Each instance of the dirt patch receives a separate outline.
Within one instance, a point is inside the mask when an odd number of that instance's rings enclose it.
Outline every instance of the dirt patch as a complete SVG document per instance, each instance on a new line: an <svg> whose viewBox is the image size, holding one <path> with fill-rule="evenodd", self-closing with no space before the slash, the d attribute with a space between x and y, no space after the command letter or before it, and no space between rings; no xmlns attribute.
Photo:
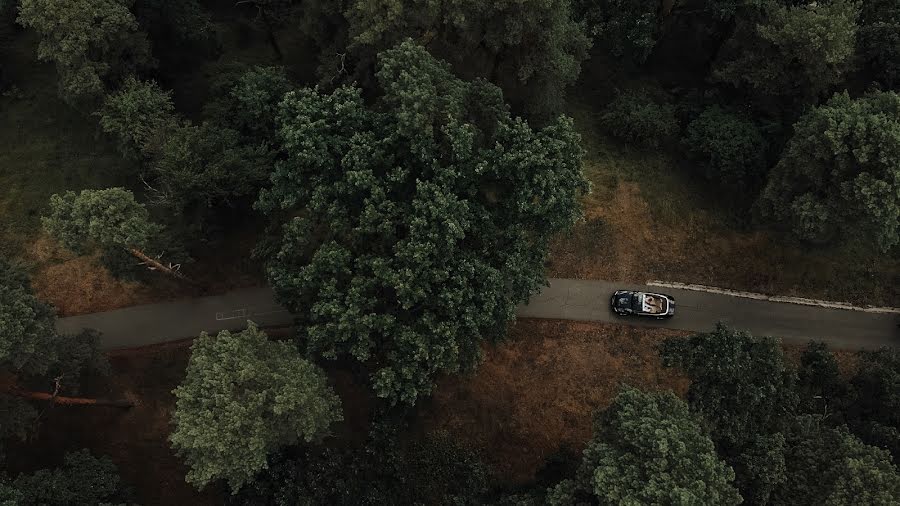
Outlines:
<svg viewBox="0 0 900 506"><path fill-rule="evenodd" d="M592 412L607 407L623 383L647 389L671 389L682 395L689 382L674 371L661 368L655 346L667 337L685 334L677 331L595 323L524 319L516 322L510 331L510 342L487 350L485 360L474 376L466 378L448 378L440 383L424 416L425 424L430 430L445 429L471 446L485 449L484 456L500 479L521 484L531 480L546 458L564 445L580 451L591 435Z"/></svg>

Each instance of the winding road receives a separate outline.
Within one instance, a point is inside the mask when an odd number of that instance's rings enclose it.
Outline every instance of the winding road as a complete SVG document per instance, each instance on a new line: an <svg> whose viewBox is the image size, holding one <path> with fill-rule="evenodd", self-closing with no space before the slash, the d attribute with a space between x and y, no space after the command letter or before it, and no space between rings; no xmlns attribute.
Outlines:
<svg viewBox="0 0 900 506"><path fill-rule="evenodd" d="M900 309L857 310L761 299L722 293L588 280L550 279L548 287L518 308L518 317L610 322L693 331L709 331L719 320L754 334L779 337L789 343L804 343L812 339L820 340L837 349L872 349L884 346L900 346ZM57 329L64 333L74 333L88 327L101 332L101 347L108 350L137 347L197 336L203 331L213 333L222 330L243 329L249 319L264 327L284 326L291 324L291 315L276 303L270 288L236 290L222 295L131 307L123 309L58 319ZM672 319L662 321L618 317L609 309L609 300L613 291L622 288L662 292L674 296L677 302L677 313Z"/></svg>

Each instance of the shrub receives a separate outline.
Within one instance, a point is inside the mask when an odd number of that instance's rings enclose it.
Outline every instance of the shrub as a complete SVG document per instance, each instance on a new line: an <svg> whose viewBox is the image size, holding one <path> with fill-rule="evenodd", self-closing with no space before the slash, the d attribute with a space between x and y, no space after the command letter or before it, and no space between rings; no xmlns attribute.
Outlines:
<svg viewBox="0 0 900 506"><path fill-rule="evenodd" d="M765 170L767 143L754 123L714 105L705 109L700 115L689 124L682 144L689 156L702 163L707 179L731 187L746 187L756 183Z"/></svg>
<svg viewBox="0 0 900 506"><path fill-rule="evenodd" d="M630 90L621 94L608 105L601 117L601 122L605 130L611 135L627 142L639 144L650 147L656 147L660 145L661 141L671 137L677 132L678 128L674 107L669 104L656 102L648 93Z"/></svg>

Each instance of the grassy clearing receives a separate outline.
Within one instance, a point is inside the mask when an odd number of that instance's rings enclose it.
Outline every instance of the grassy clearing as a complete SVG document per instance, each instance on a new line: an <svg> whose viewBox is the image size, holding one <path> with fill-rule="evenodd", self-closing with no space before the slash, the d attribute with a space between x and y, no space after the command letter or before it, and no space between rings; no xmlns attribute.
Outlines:
<svg viewBox="0 0 900 506"><path fill-rule="evenodd" d="M593 186L593 193L584 199L586 221L558 241L553 250L549 272L551 276L641 282L652 279L697 283L743 290L846 301L862 304L895 305L900 297L900 258L880 254L852 244L818 248L798 244L776 233L748 224L752 221L745 206L739 205L697 176L687 163L666 154L665 150L654 151L624 146L600 133L596 116L589 105L573 104L570 111L583 137L587 153L585 171Z"/></svg>
<svg viewBox="0 0 900 506"><path fill-rule="evenodd" d="M0 253L6 259L21 256L25 246L36 239L40 231L40 215L45 209L50 195L61 191L124 185L137 170L132 164L123 160L109 141L102 137L95 119L72 109L57 98L57 75L52 65L36 63L36 37L30 33L20 33L4 51L4 74L21 92L0 97L0 112L3 116L0 127Z"/></svg>

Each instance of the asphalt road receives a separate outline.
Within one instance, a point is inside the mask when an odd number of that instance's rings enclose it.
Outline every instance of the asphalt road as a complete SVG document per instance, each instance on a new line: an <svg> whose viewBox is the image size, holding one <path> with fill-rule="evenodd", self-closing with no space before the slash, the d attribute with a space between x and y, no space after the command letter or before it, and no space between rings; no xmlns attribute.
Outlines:
<svg viewBox="0 0 900 506"><path fill-rule="evenodd" d="M738 328L748 330L754 334L781 337L787 342L804 343L811 339L821 340L838 349L870 349L886 346L900 346L900 313L874 313L751 299L728 295L678 289L662 289L636 285L587 280L551 279L549 286L517 310L520 317L612 322L695 331L710 331L719 320ZM223 295L141 306L59 319L58 330L65 333L75 333L86 327L101 331L101 348L120 349L154 344L196 336L203 331L237 330L245 327L247 320L252 320L262 327L284 326L291 323L290 314L276 303L268 288L240 290ZM666 293L675 296L677 312L673 318L661 321L618 317L609 308L610 294L620 288L639 289Z"/></svg>

